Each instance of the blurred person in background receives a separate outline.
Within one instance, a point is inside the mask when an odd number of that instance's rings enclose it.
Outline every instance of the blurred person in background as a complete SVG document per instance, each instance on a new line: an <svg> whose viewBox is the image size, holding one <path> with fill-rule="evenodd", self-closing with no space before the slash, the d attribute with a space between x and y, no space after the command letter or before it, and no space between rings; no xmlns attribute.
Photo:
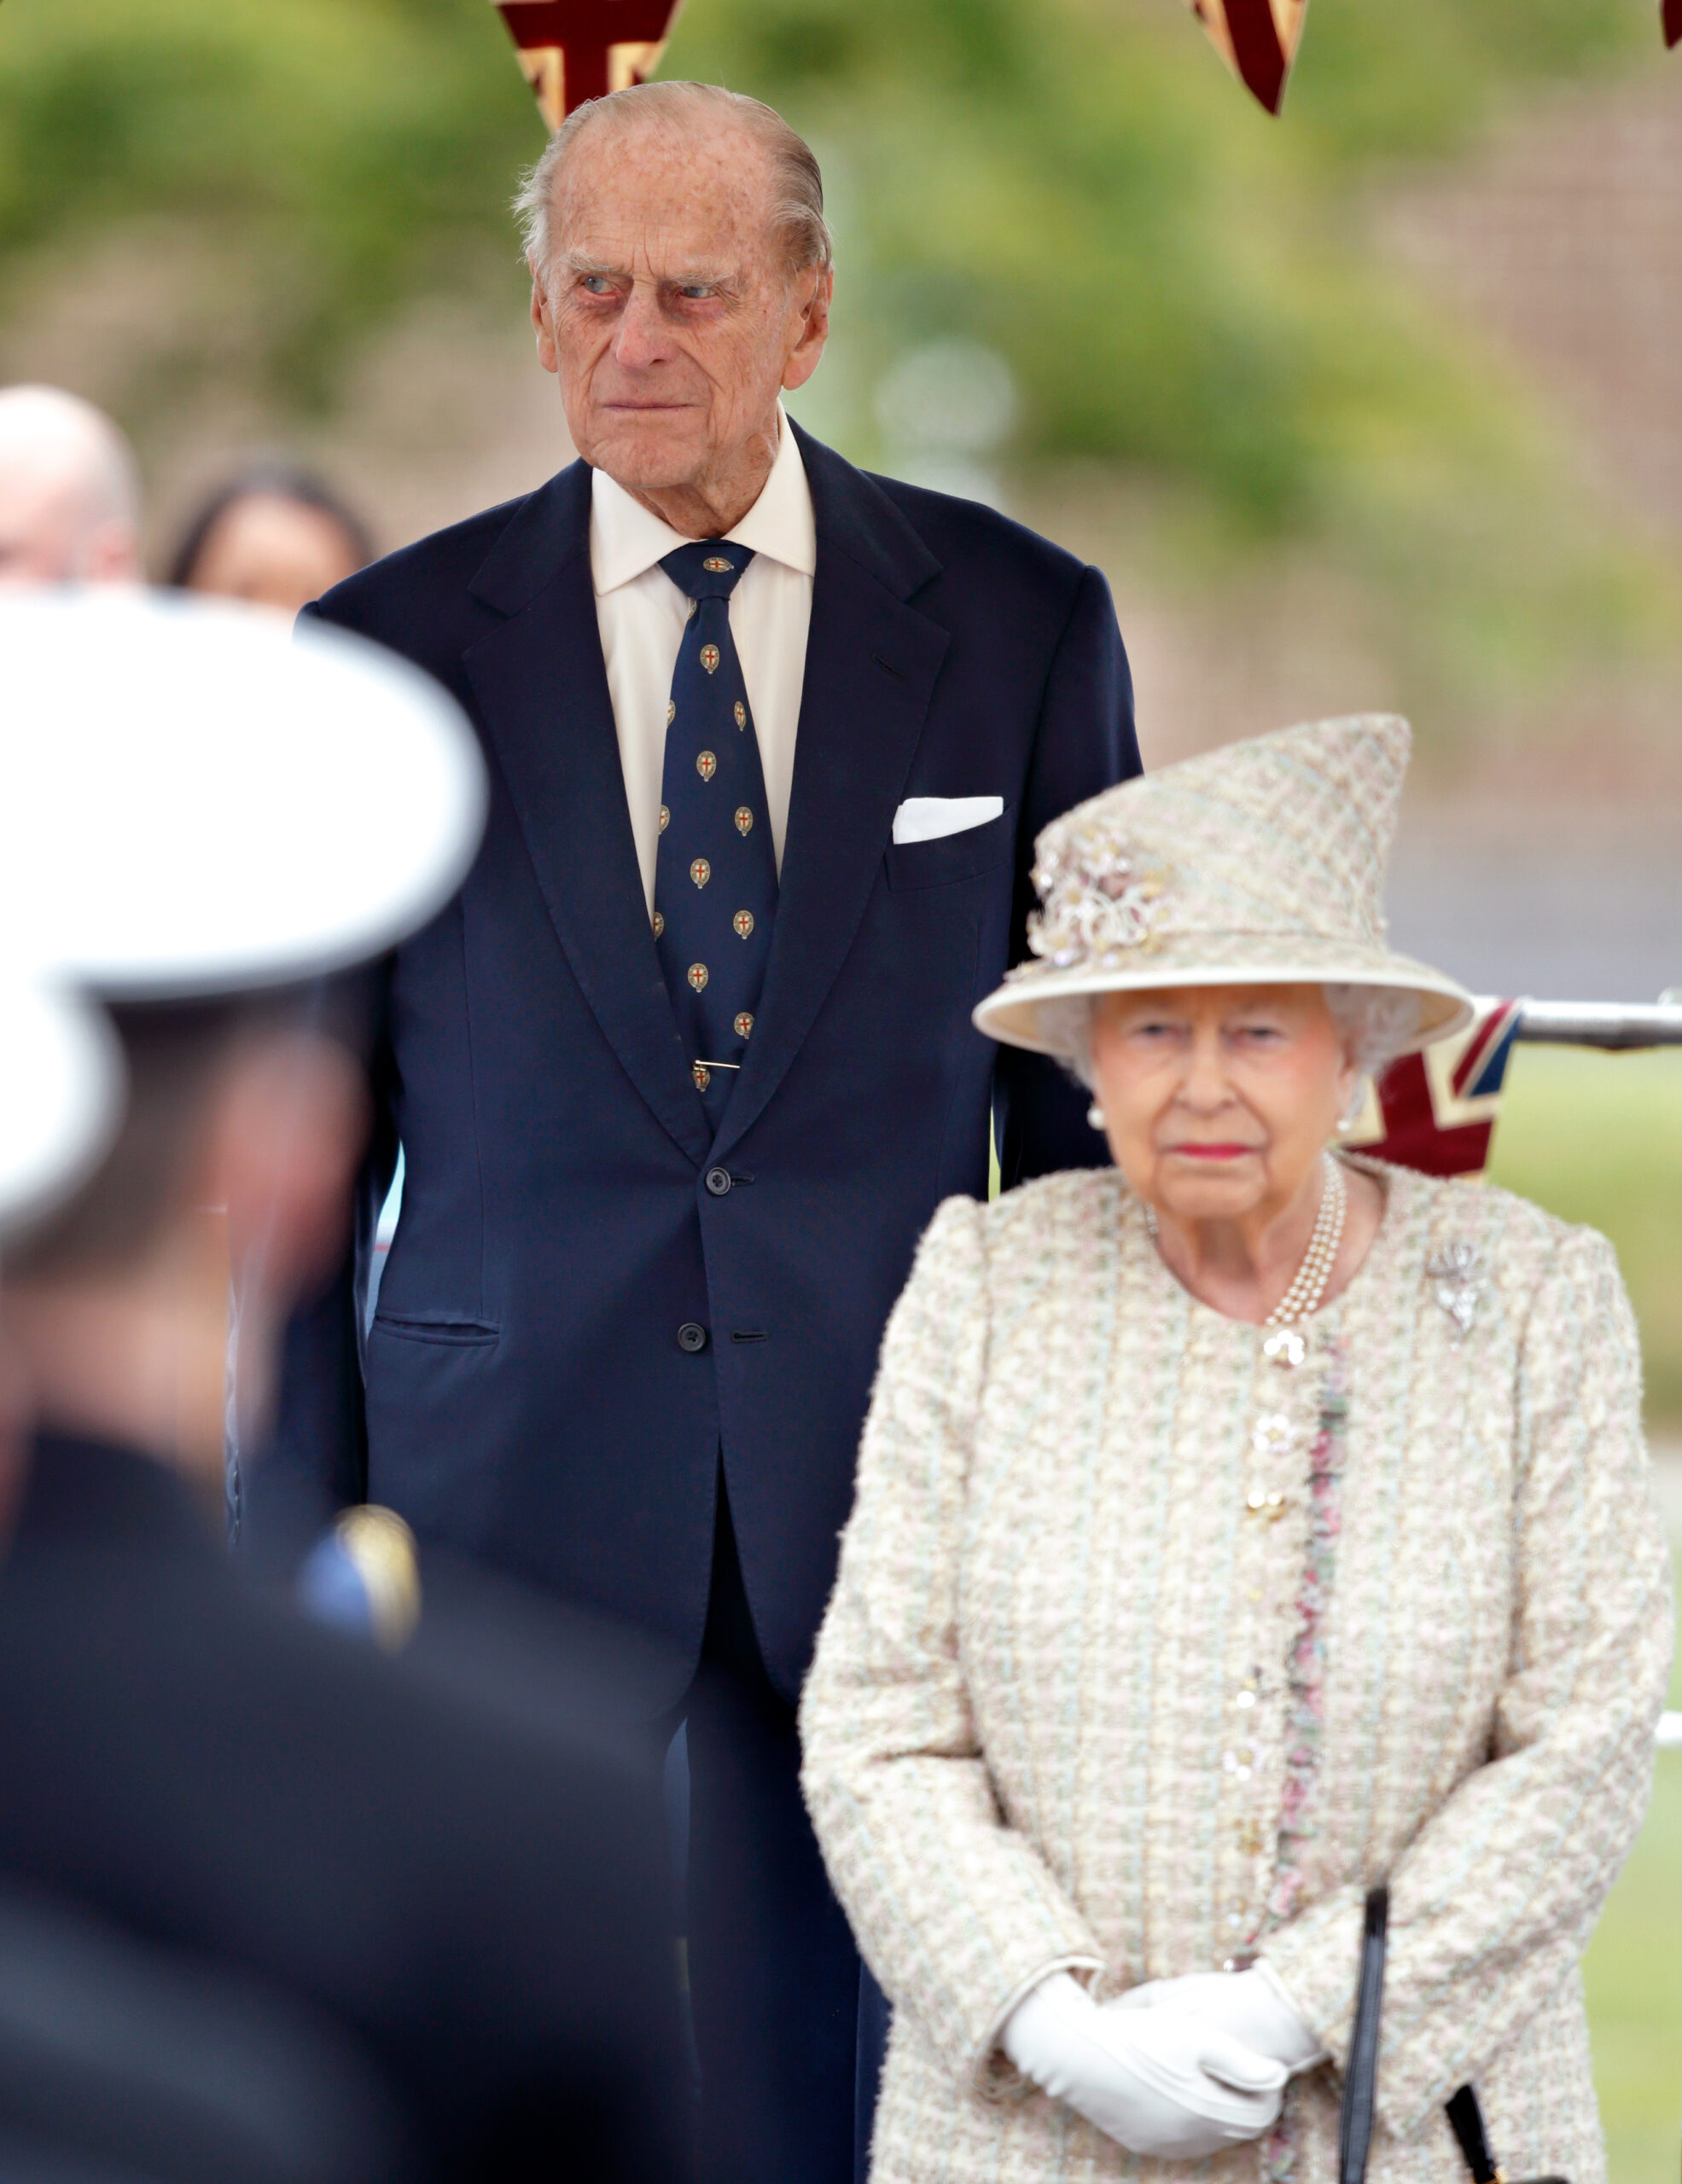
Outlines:
<svg viewBox="0 0 1682 2184"><path fill-rule="evenodd" d="M389 2085L418 2171L441 2178L681 2180L686 2158L658 1775L647 1751L602 1722L617 1668L612 1642L594 1637L585 1681L602 1687L567 1719L551 1705L539 1728L254 1593L228 1562L220 1533L228 1292L239 1296L242 1392L259 1410L290 1309L336 1253L368 1113L352 1022L326 1013L315 975L348 968L424 921L457 882L480 834L483 774L467 727L434 686L366 648L206 606L59 595L0 603L8 704L0 722L0 932L18 933L109 1002L127 1083L119 1125L88 1181L9 1242L0 1272L0 1340L26 1433L26 1469L0 1579L0 1867L151 1942L252 1974L334 2022Z"/></svg>
<svg viewBox="0 0 1682 2184"><path fill-rule="evenodd" d="M1460 1028L1470 1004L1453 981L1386 946L1381 891L1410 742L1406 723L1382 715L1312 723L1213 752L1077 807L1039 837L1031 956L977 1013L988 1034L1062 1056L1092 1089L1115 1167L1050 1179L987 1207L954 1199L930 1226L886 1338L838 1578L802 1703L807 1796L838 1889L895 2007L874 2184L1091 2184L1126 2176L1330 2179L1339 2173L1340 2110L1369 1888L1388 1880L1388 1955L1370 2173L1376 2184L1458 2184L1466 2169L1443 2106L1470 2082L1511 2175L1604 2178L1579 1963L1601 1906L1642 1823L1673 1635L1668 1557L1643 1440L1638 1337L1610 1245L1501 1190L1337 1154L1335 1136L1373 1069Z"/></svg>
<svg viewBox="0 0 1682 2184"><path fill-rule="evenodd" d="M138 581L141 574L138 538L140 494L137 466L125 438L106 415L80 398L47 386L19 385L0 390L0 586Z"/></svg>
<svg viewBox="0 0 1682 2184"><path fill-rule="evenodd" d="M521 195L538 362L556 376L578 462L533 493L405 549L327 595L317 615L406 653L458 694L485 739L494 787L486 848L452 911L388 967L367 1223L404 1149L405 1199L370 1329L364 1322L368 1241L294 1339L276 1451L247 1488L246 1529L258 1548L283 1525L282 1492L393 1505L425 1542L446 1542L659 1632L681 1664L666 1700L685 1722L690 1780L688 1960L701 2068L702 2158L712 2184L853 2184L875 2100L881 2019L800 1800L794 1705L830 1581L882 1324L927 1217L954 1190L985 1197L994 1117L1004 1182L1104 1155L1070 1086L1040 1057L989 1050L969 1016L1020 943L1034 832L1059 809L1138 770L1128 666L1101 573L987 508L863 474L789 421L779 397L809 380L826 344L834 276L819 173L811 151L769 107L713 87L664 82L584 105L554 137Z"/></svg>
<svg viewBox="0 0 1682 2184"><path fill-rule="evenodd" d="M323 482L307 471L285 463L259 463L237 475L213 492L187 526L166 580L173 588L236 599L294 613L365 566L373 557L372 541L362 522Z"/></svg>
<svg viewBox="0 0 1682 2184"><path fill-rule="evenodd" d="M15 921L0 930L0 1023L7 1065L0 1072L0 1269L6 1244L21 1229L44 1218L88 1177L108 1148L121 1110L122 1074L119 1052L101 1014L40 970L16 960L21 935ZM29 1431L27 1390L3 1341L0 1339L0 1554L9 1529L24 1472L22 1449Z"/></svg>
<svg viewBox="0 0 1682 2184"><path fill-rule="evenodd" d="M209 2175L253 2184L399 2184L410 2175L388 2095L333 2024L241 1970L145 1939L26 1877L0 1873L0 2175L20 2184L200 2184ZM9 975L0 967L0 1263L14 1239L37 1228L84 1183L112 1147L125 1089L119 1047L101 1011L35 976ZM28 1475L25 1391L0 1330L0 1542L8 1542Z"/></svg>

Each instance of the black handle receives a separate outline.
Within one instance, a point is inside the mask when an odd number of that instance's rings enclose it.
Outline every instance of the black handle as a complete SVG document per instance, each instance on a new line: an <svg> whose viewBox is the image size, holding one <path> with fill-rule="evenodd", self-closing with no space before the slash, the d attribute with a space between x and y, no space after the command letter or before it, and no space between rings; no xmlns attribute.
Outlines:
<svg viewBox="0 0 1682 2184"><path fill-rule="evenodd" d="M1475 2184L1494 2184L1499 2173L1489 2147L1480 2105L1470 2084L1462 2086L1446 2105L1446 2111Z"/></svg>
<svg viewBox="0 0 1682 2184"><path fill-rule="evenodd" d="M1367 1893L1356 2010L1346 2071L1341 2124L1339 2169L1340 2184L1364 2184L1373 2128L1388 1918L1388 1889L1381 1885Z"/></svg>
<svg viewBox="0 0 1682 2184"><path fill-rule="evenodd" d="M1388 1927L1388 1888L1380 1885L1366 1896L1359 1989L1345 2080L1341 2124L1339 2184L1364 2184L1374 2123L1376 2075ZM1446 2111L1474 2184L1505 2184L1490 2149L1475 2088L1466 2083L1446 2103ZM1565 2179L1550 2177L1534 2180L1534 2184L1565 2184Z"/></svg>

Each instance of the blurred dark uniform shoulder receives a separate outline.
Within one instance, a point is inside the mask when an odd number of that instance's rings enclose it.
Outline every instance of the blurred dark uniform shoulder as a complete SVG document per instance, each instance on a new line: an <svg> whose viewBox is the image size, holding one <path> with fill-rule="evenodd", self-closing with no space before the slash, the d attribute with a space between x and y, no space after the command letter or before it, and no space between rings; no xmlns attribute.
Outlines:
<svg viewBox="0 0 1682 2184"><path fill-rule="evenodd" d="M244 1584L176 1475L143 1455L93 1443L42 1436L0 1583L0 1868L91 1906L142 1937L243 1967L324 2011L372 2060L405 2114L424 2172L443 2178L678 2180L686 2168L666 1851L649 1748L610 1725L638 1710L615 1691L613 1646L597 1634L583 1649L574 1691L551 1685L527 1714L474 1704L472 1672L453 1680L315 1624Z"/></svg>

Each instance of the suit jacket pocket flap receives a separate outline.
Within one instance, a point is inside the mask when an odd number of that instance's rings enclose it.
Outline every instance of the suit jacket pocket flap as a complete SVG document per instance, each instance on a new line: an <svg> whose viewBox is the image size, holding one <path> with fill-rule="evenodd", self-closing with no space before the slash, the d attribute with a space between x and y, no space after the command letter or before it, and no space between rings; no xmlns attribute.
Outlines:
<svg viewBox="0 0 1682 2184"><path fill-rule="evenodd" d="M453 1346L495 1344L499 1339L499 1327L481 1321L444 1316L437 1317L389 1315L376 1311L371 1331L399 1339Z"/></svg>

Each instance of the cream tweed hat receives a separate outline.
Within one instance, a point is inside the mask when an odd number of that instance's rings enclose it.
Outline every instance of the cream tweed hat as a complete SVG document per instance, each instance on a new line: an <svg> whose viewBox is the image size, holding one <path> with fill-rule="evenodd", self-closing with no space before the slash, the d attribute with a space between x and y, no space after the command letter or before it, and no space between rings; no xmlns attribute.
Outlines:
<svg viewBox="0 0 1682 2184"><path fill-rule="evenodd" d="M1038 836L1033 879L1041 901L1027 921L1031 954L974 1013L978 1029L1004 1043L1070 1058L1068 1011L1045 1003L1120 990L1245 984L1336 983L1413 995L1417 1023L1400 1051L1412 1051L1460 1028L1472 1014L1471 997L1453 980L1388 948L1381 893L1411 738L1407 722L1393 715L1364 715L1312 723L1225 746L1103 793L1056 820Z"/></svg>

